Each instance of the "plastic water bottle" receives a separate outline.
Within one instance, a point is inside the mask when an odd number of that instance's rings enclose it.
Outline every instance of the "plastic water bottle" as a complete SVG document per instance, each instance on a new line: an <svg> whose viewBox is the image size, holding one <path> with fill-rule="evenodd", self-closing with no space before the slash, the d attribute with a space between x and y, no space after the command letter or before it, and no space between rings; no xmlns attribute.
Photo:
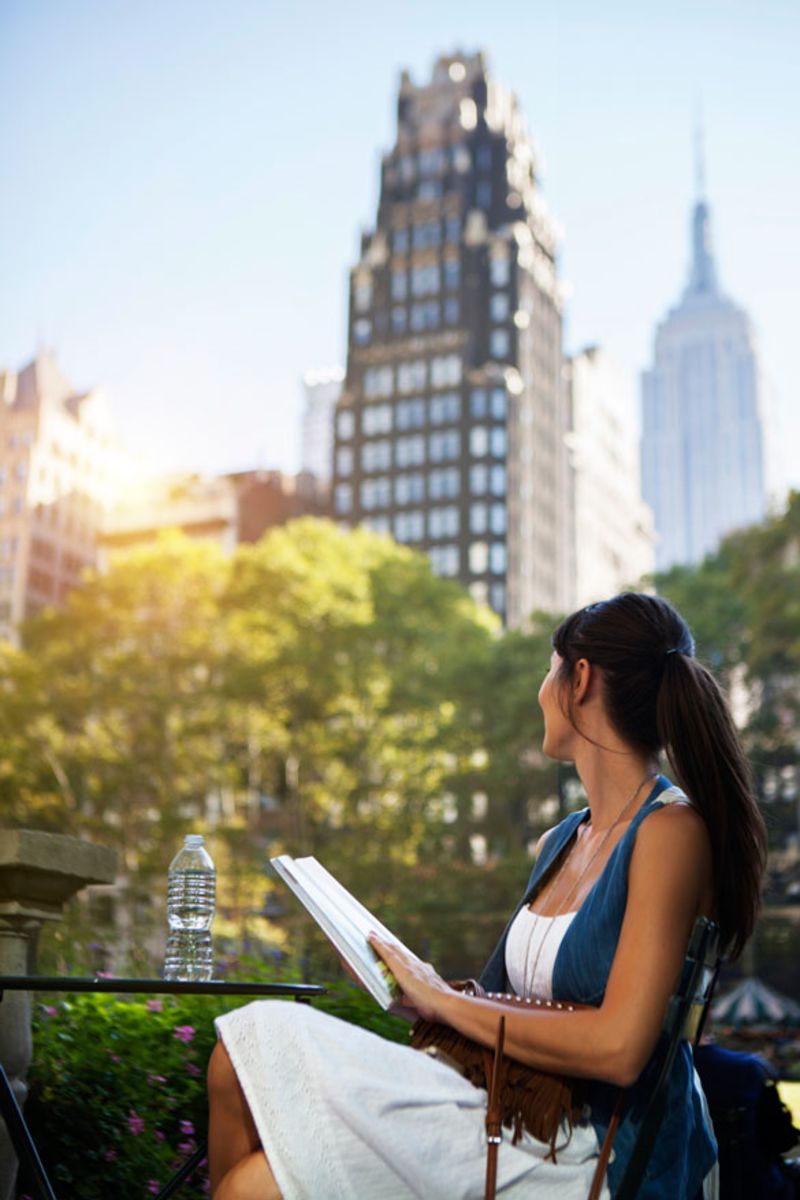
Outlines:
<svg viewBox="0 0 800 1200"><path fill-rule="evenodd" d="M168 980L203 981L211 979L213 967L212 946L210 929L215 909L216 872L213 861L204 847L203 835L186 835L184 845L169 866L167 912L169 929L165 955L164 978Z"/></svg>

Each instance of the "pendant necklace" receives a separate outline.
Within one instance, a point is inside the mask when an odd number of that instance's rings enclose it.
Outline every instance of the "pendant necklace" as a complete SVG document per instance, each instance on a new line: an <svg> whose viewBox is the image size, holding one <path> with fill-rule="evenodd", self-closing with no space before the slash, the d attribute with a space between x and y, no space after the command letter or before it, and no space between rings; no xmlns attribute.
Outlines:
<svg viewBox="0 0 800 1200"><path fill-rule="evenodd" d="M525 995L532 995L532 988L545 942L555 921L564 911L566 905L573 896L594 862L607 844L612 834L633 805L645 784L654 776L649 770L636 787L633 793L604 835L603 839L561 901L555 914L545 918L548 922L538 946L532 968L529 969L531 946L542 914L532 913L536 919L530 934L523 973L523 978L526 982ZM573 846L559 870L563 870L574 847Z"/></svg>

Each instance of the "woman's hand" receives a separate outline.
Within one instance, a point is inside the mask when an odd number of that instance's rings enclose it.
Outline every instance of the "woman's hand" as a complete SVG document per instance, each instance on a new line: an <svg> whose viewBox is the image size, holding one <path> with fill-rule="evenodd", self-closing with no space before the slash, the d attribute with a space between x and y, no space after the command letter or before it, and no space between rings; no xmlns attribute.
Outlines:
<svg viewBox="0 0 800 1200"><path fill-rule="evenodd" d="M402 993L401 999L393 1009L400 1015L410 1015L409 1010L429 1021L436 1019L442 999L453 991L430 964L424 962L411 952L394 942L387 942L377 934L371 934L369 940L374 950L392 973Z"/></svg>

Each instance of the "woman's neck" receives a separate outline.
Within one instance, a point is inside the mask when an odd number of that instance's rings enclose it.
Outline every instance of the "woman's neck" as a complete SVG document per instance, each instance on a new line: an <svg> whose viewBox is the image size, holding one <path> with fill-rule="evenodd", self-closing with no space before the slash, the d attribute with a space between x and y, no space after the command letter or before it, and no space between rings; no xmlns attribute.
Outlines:
<svg viewBox="0 0 800 1200"><path fill-rule="evenodd" d="M591 816L591 828L598 833L606 830L618 820L628 805L628 811L624 818L630 820L646 798L658 773L658 765L652 757L631 752L615 753L590 746L589 751L576 755L575 766L587 795Z"/></svg>

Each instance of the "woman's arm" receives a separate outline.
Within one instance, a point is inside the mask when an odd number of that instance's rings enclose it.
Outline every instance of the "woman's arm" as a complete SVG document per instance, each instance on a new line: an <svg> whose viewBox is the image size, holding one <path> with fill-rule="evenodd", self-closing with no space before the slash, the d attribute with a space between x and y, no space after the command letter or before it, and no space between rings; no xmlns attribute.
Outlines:
<svg viewBox="0 0 800 1200"><path fill-rule="evenodd" d="M711 879L711 852L703 820L686 805L671 805L652 813L639 829L630 863L626 912L603 1003L598 1009L568 1013L536 1010L516 1012L493 1002L457 994L425 963L375 939L375 947L393 971L406 997L424 1017L445 1022L482 1044L494 1047L500 1014L506 1016L505 1053L539 1068L628 1086L638 1078L654 1047L685 956L688 939Z"/></svg>

